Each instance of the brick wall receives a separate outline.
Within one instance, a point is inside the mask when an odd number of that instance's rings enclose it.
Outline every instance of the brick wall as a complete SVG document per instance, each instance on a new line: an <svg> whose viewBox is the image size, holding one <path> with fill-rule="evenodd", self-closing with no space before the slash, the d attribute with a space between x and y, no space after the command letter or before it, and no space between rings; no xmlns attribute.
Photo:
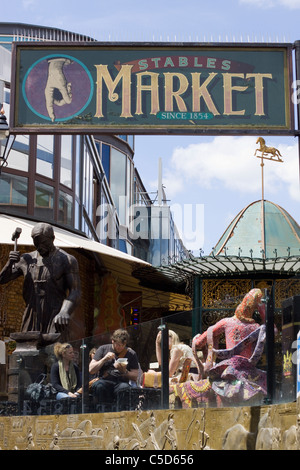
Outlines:
<svg viewBox="0 0 300 470"><path fill-rule="evenodd" d="M20 331L23 313L25 306L22 293L23 287L23 278L21 277L5 285L0 285L0 338L9 336L13 332ZM2 269L7 262L9 253L13 248L12 246L4 245L0 245L0 268ZM25 251L20 249L22 254Z"/></svg>

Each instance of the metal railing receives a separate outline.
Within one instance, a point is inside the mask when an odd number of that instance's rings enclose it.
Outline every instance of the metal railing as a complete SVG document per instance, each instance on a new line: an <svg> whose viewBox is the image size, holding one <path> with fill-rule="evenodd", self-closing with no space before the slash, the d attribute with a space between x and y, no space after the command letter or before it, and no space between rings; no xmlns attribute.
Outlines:
<svg viewBox="0 0 300 470"><path fill-rule="evenodd" d="M169 334L171 330L176 332L182 344L192 345L193 316L196 312L192 310L173 314L163 318L136 325L126 326L130 338L128 346L136 352L139 364L139 376L136 383L131 383L128 389L121 391L109 402L97 402L93 389L90 385L89 363L91 359L90 355L93 349L105 344L111 344L111 332L70 342L74 352L74 362L78 368L80 376L80 393L75 397L70 397L59 400L56 393L51 393L51 386L42 387L42 385L51 384L51 370L57 360L54 354L54 343L30 352L25 349L18 352L18 347L9 356L9 361L7 371L7 396L0 401L0 416L52 414L65 414L127 410L164 409L180 407L180 403L174 399L173 390L170 386L171 380L169 376ZM290 381L293 387L293 395L283 393L288 387L275 377L274 348L274 320L272 316L273 307L269 301L267 312L266 333L266 342L262 356L257 367L266 373L267 392L261 399L261 403L275 403L289 401L296 398L296 374L284 375L282 366L282 380ZM151 387L143 382L145 372L150 371L161 373L155 376L160 378L157 387L154 382ZM155 346L156 337L161 332L161 364L158 368ZM190 406L216 406L213 401L200 402L196 400ZM235 400L232 405L237 406L244 406L248 404L242 399L239 403ZM194 373L193 379L196 386L198 376ZM33 393L29 397L29 387ZM229 399L227 405L232 406ZM219 364L217 358L215 364ZM210 384L213 380L209 378Z"/></svg>

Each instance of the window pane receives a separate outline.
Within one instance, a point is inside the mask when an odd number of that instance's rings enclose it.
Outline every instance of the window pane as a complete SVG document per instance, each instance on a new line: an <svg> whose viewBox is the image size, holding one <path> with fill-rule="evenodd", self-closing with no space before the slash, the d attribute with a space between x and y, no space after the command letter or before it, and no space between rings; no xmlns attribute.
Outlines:
<svg viewBox="0 0 300 470"><path fill-rule="evenodd" d="M110 186L113 198L120 220L121 224L126 224L126 159L127 161L125 154L122 153L111 147L111 179Z"/></svg>
<svg viewBox="0 0 300 470"><path fill-rule="evenodd" d="M130 135L126 136L128 137L127 142L128 140L128 143L133 150L134 150L134 136Z"/></svg>
<svg viewBox="0 0 300 470"><path fill-rule="evenodd" d="M73 224L72 210L73 206L73 200L72 196L60 190L59 195L59 213L58 220L64 224L72 226Z"/></svg>
<svg viewBox="0 0 300 470"><path fill-rule="evenodd" d="M84 146L84 151L83 174L83 204L88 215L90 220L93 221L93 202L94 198L93 183L93 167L90 154L87 147L88 146Z"/></svg>
<svg viewBox="0 0 300 470"><path fill-rule="evenodd" d="M107 144L102 144L102 163L103 167L108 183L110 183L110 146L106 145Z"/></svg>
<svg viewBox="0 0 300 470"><path fill-rule="evenodd" d="M7 161L8 163L8 168L15 169L28 172L29 150L29 136L17 136L12 148L10 151L9 156Z"/></svg>
<svg viewBox="0 0 300 470"><path fill-rule="evenodd" d="M72 189L72 136L68 135L61 135L61 158L60 179L60 183Z"/></svg>
<svg viewBox="0 0 300 470"><path fill-rule="evenodd" d="M8 178L4 175L2 175L0 181L0 203L3 204L10 204L11 198L11 183L10 178Z"/></svg>
<svg viewBox="0 0 300 470"><path fill-rule="evenodd" d="M81 228L80 223L80 207L78 201L75 200L75 205L74 218L75 216L74 224L74 228L79 230Z"/></svg>
<svg viewBox="0 0 300 470"><path fill-rule="evenodd" d="M53 178L54 154L54 139L53 135L38 135L37 140L37 155L36 168L36 172L49 178Z"/></svg>
<svg viewBox="0 0 300 470"><path fill-rule="evenodd" d="M115 227L115 223L113 211L113 207L109 204L108 199L106 194L102 190L101 197L101 203L97 210L97 224L96 231L98 236L100 240L103 244L107 244L109 238L115 238L113 231Z"/></svg>
<svg viewBox="0 0 300 470"><path fill-rule="evenodd" d="M75 182L75 192L77 197L81 196L80 195L80 190L81 176L80 178L81 172L81 138L80 136L76 136L76 163Z"/></svg>
<svg viewBox="0 0 300 470"><path fill-rule="evenodd" d="M53 220L53 206L54 192L54 188L48 185L36 181L35 188L35 204L34 215L39 217L48 218Z"/></svg>
<svg viewBox="0 0 300 470"><path fill-rule="evenodd" d="M11 205L25 206L27 210L27 196L28 182L27 178L5 174L2 174L0 181L0 204Z"/></svg>

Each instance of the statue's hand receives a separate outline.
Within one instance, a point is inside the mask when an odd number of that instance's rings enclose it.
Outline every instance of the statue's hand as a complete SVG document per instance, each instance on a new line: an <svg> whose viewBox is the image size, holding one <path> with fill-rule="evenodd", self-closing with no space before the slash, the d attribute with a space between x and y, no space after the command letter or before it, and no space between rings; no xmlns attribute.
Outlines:
<svg viewBox="0 0 300 470"><path fill-rule="evenodd" d="M68 324L69 322L69 314L63 312L60 312L55 316L54 321L55 327L58 332L59 332L63 331Z"/></svg>
<svg viewBox="0 0 300 470"><path fill-rule="evenodd" d="M10 251L9 255L9 259L12 264L15 263L17 263L20 259L20 252L18 251Z"/></svg>

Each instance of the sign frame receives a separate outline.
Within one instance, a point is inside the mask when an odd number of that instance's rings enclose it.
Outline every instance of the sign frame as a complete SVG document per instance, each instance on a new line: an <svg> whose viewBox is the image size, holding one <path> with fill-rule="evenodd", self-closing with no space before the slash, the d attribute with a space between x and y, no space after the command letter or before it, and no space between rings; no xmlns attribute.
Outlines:
<svg viewBox="0 0 300 470"><path fill-rule="evenodd" d="M95 134L164 135L295 135L294 108L292 101L292 79L293 73L292 44L214 43L203 44L193 43L107 43L99 42L77 43L55 43L51 42L24 43L13 43L12 58L12 101L10 117L10 133L15 134ZM55 73L62 73L58 58L71 59L80 71L74 71L74 75L81 73L90 89L83 100L85 113L95 119L96 112L104 114L103 109L109 106L113 107L113 100L121 102L129 89L122 95L118 89L125 80L125 72L130 67L130 78L134 73L154 77L155 81L165 79L164 90L168 86L172 87L169 106L187 106L183 97L185 92L179 93L180 87L184 82L190 101L198 79L198 102L195 98L197 110L166 109L156 108L156 124L146 122L141 125L132 110L134 104L137 111L137 98L134 103L130 102L130 116L125 116L123 123L113 122L109 119L103 120L100 116L97 124L91 124L79 112L58 122L53 121L34 108L41 105L43 87L39 90L40 96L31 89L38 89L34 74L45 74L45 64L51 57L56 67ZM245 119L246 123L241 125L243 105L234 103L234 100L247 100L247 93L252 98L251 105L258 113L258 97L268 92L268 100L271 101L271 81L279 108L278 117L271 116L275 124L261 115L257 118L257 122L248 122L251 118L250 113ZM112 64L101 64L101 54L114 57L119 53L122 58L133 59L120 62L119 69L114 72L117 76L121 69L124 73L117 84L116 78L111 71ZM224 90L223 113L219 110L221 106L219 102L214 102L213 93L205 83L214 80L219 83L213 87L222 97L222 89L227 91L227 102ZM255 53L262 68L268 58L274 70L273 74L255 69ZM91 72L84 61L88 54L98 59L93 63L95 69ZM141 99L147 94L147 85L142 84L143 78L139 78L139 88ZM101 82L101 98L110 91L111 99L98 104L100 80ZM188 80L182 72L187 70L194 81L187 84ZM194 67L185 67L183 59L193 61ZM281 83L280 94L273 79L276 73L276 81ZM229 119L225 114L225 105L233 114ZM160 67L159 60L161 55L164 59L164 67ZM182 58L181 68L175 62L176 58ZM164 113L168 115L167 124L163 123ZM138 62L141 69L133 72ZM251 57L252 63L247 63L247 56ZM162 96L163 90L161 85L158 91ZM279 56L281 61L281 68L277 63ZM232 102L228 104L228 96L232 98ZM30 116L27 121L23 116Z"/></svg>

